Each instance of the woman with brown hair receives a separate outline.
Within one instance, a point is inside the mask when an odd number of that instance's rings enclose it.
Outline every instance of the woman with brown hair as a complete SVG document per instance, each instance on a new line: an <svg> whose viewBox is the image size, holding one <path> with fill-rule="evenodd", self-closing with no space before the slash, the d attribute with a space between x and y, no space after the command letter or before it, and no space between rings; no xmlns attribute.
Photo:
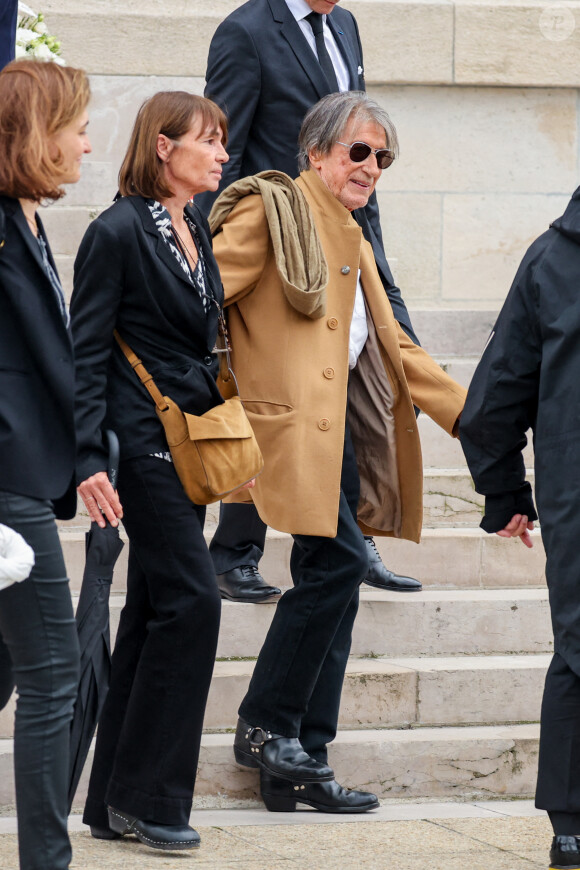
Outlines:
<svg viewBox="0 0 580 870"><path fill-rule="evenodd" d="M214 350L223 292L207 224L191 200L198 192L217 189L225 160L226 120L220 109L209 100L183 92L161 92L152 97L140 109L120 174L120 198L90 225L77 254L71 311L77 369L78 488L92 519L102 523L122 517L130 542L126 605L122 613L113 656L111 684L100 723L84 819L95 838L111 839L130 832L153 849L189 849L199 845L199 837L189 824L205 707L215 659L220 615L220 598L203 532L205 509L190 502L174 469L154 403L114 339L115 330L143 362L163 394L172 398L184 411L199 415L222 402L216 383L218 364ZM118 497L108 481L101 432L108 426L118 433L121 451Z"/></svg>
<svg viewBox="0 0 580 870"><path fill-rule="evenodd" d="M41 201L58 199L65 194L61 186L79 180L81 159L92 150L87 136L89 84L83 71L25 59L8 64L0 74L0 522L22 536L34 552L35 564L28 578L0 590L0 709L6 704L15 685L18 692L14 738L16 797L21 870L67 870L72 856L67 828L70 725L78 682L78 644L70 593L55 518L71 518L76 512L73 354L65 299L38 210Z"/></svg>

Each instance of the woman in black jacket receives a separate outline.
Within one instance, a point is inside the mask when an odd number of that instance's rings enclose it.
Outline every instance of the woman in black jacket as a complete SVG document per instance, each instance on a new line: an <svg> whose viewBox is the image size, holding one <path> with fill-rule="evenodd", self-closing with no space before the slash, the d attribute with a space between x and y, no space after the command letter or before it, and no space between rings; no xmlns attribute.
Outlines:
<svg viewBox="0 0 580 870"><path fill-rule="evenodd" d="M42 199L59 199L63 194L60 184L78 182L82 156L92 150L87 136L89 84L83 71L35 61L15 61L0 72L0 522L21 534L35 553L35 565L28 579L0 590L0 708L6 705L15 684L18 691L14 743L20 862L22 870L66 870L72 857L67 828L70 725L78 682L78 644L69 587L54 517L71 518L76 511L73 352L63 291L37 209Z"/></svg>
<svg viewBox="0 0 580 870"><path fill-rule="evenodd" d="M201 415L222 401L216 382L218 363L214 351L222 289L207 224L191 200L197 192L217 189L225 160L226 118L211 101L181 91L157 93L141 107L120 174L120 198L90 225L77 254L71 311L77 369L78 487L92 519L102 524L122 517L130 542L127 596L114 649L111 685L100 723L84 819L96 838L112 838L130 832L151 848L186 849L199 845L199 835L188 825L205 708L215 657L220 614L220 598L203 533L205 509L189 502L175 471L155 406L114 339L115 329L143 362L163 394L170 396L184 411ZM108 481L101 432L110 427L118 434L121 450L118 497Z"/></svg>

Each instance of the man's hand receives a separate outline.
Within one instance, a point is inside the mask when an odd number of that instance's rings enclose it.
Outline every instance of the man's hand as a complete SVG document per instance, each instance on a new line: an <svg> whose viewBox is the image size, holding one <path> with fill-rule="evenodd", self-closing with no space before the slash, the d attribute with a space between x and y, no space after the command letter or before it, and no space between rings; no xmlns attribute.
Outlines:
<svg viewBox="0 0 580 870"><path fill-rule="evenodd" d="M524 545L529 548L533 548L533 543L529 531L533 530L534 526L533 521L529 521L526 515L515 514L503 530L497 532L496 535L503 537L519 537Z"/></svg>

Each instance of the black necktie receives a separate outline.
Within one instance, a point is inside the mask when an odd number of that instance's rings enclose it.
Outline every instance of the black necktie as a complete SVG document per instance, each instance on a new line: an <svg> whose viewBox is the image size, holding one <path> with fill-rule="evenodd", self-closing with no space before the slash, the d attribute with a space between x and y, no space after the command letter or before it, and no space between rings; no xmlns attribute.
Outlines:
<svg viewBox="0 0 580 870"><path fill-rule="evenodd" d="M316 12L312 12L306 16L306 20L310 23L315 39L316 48L319 62L326 79L331 92L339 92L339 87L335 70L331 59L326 47L323 31L323 21L322 14Z"/></svg>

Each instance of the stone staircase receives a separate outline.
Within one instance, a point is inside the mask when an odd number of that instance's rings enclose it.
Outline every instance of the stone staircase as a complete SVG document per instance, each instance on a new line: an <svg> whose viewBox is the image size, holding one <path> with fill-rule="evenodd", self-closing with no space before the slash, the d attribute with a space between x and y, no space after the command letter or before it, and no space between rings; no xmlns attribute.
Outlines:
<svg viewBox="0 0 580 870"><path fill-rule="evenodd" d="M344 0L359 22L364 47L367 87L395 119L401 139L401 157L377 187L387 251L423 345L455 379L467 385L518 263L528 244L563 210L578 177L578 27L567 35L565 16L547 16L535 0L373 0ZM340 782L374 790L382 797L451 798L530 796L534 791L541 689L552 645L541 538L535 533L533 551L479 531L482 499L475 493L459 446L422 414L419 420L424 462L425 525L421 545L387 539L376 540L387 566L422 579L425 591L407 596L364 588L343 695L339 734L331 749L331 761ZM62 38L65 58L91 72L91 138L94 150L83 169L82 181L60 202L42 213L65 287L71 289L74 254L88 223L111 202L116 190L116 176L138 105L157 90L180 88L202 94L207 46L216 25L242 0L179 0L169 9L157 0L127 0L121 11L112 0L43 0L49 26ZM275 606L224 603L218 656L206 717L197 788L198 795L247 799L257 797L257 775L235 766L231 747L238 708ZM60 527L73 594L78 595L83 566L86 519L81 512L77 519ZM270 530L261 567L268 581L287 588L290 537ZM0 714L0 804L13 804L12 705ZM127 547L117 563L111 605L113 631L123 604ZM218 512L208 510L207 535L211 539ZM85 770L75 805L82 805L88 777ZM568 14L580 14L580 0L567 0ZM529 448L525 464L534 466Z"/></svg>
<svg viewBox="0 0 580 870"><path fill-rule="evenodd" d="M536 532L533 551L525 550L519 543L485 535L478 527L482 501L473 489L458 442L451 440L427 418L419 417L424 454L425 526L421 545L387 539L376 540L388 566L423 579L424 592L410 595L386 593L363 586L342 702L339 735L331 749L331 762L340 781L376 791L381 797L456 798L529 796L533 792L537 757L540 698L552 644L541 540ZM231 749L238 705L245 691L276 605L224 604L218 654L206 717L197 789L198 796L247 800L258 797L257 774L236 767ZM477 356L455 356L443 351L452 331L462 330L473 314L414 312L417 330L448 372L468 384ZM84 534L88 521L81 511L75 520L61 524L61 536L74 594L78 595L84 560ZM288 565L291 538L270 529L262 566L263 575L284 588L290 584ZM11 732L13 705L0 714L0 804L13 803ZM123 603L127 547L117 563L111 603L111 625L114 634ZM479 311L471 341L482 346L492 313ZM206 535L210 540L217 520L217 506L209 508ZM89 770L81 780L76 805L82 805ZM423 328L428 315L429 333Z"/></svg>

